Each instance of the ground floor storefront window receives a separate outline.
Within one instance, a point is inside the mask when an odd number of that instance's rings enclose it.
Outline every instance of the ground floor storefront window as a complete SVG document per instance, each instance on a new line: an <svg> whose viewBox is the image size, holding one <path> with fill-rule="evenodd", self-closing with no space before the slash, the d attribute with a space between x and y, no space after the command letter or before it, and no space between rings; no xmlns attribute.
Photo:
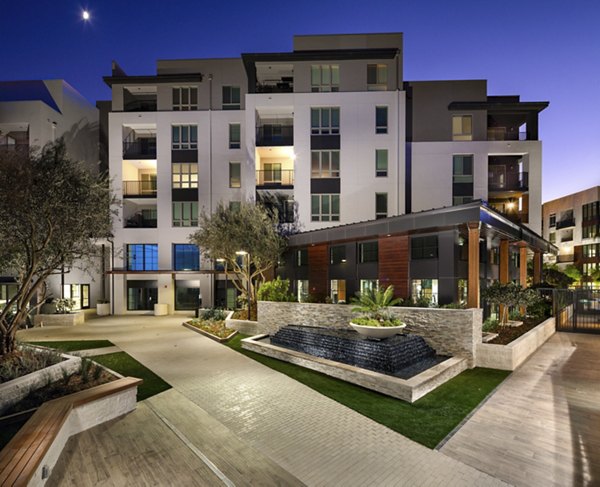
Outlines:
<svg viewBox="0 0 600 487"><path fill-rule="evenodd" d="M411 281L412 292L411 295L413 300L415 300L423 298L427 300L432 304L438 304L438 279L415 279Z"/></svg>
<svg viewBox="0 0 600 487"><path fill-rule="evenodd" d="M201 302L200 283L198 280L175 280L175 310L194 310L200 308L202 304Z"/></svg>
<svg viewBox="0 0 600 487"><path fill-rule="evenodd" d="M72 309L75 310L88 309L90 306L90 284L64 284L63 287L63 297L66 299L72 299L75 304Z"/></svg>
<svg viewBox="0 0 600 487"><path fill-rule="evenodd" d="M127 282L127 311L154 310L154 306L158 301L158 282L155 280L131 280Z"/></svg>

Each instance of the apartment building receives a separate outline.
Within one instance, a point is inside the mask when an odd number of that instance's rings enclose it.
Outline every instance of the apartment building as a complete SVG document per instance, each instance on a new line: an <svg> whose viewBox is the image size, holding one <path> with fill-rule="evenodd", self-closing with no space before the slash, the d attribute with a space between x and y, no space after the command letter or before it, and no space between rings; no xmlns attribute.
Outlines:
<svg viewBox="0 0 600 487"><path fill-rule="evenodd" d="M481 198L511 218L541 232L541 146L537 131L538 114L548 103L525 103L517 97L488 97L485 81L408 82L403 79L403 34L386 34L294 36L293 52L243 54L235 59L158 60L156 76L128 76L115 62L106 82L112 89L112 105L108 116L109 166L122 206L115 227L114 312L149 312L155 303L167 304L171 311L192 309L199 304L233 304L236 295L230 283L187 240L198 225L198 211L211 211L220 201L233 207L245 200L261 200L278 206L283 221L296 219L301 230L308 231L467 203Z"/></svg>
<svg viewBox="0 0 600 487"><path fill-rule="evenodd" d="M600 185L543 203L543 235L545 239L555 244L558 248L559 252L555 259L559 266L564 268L568 265L574 265L581 271L583 276L587 278L600 267Z"/></svg>
<svg viewBox="0 0 600 487"><path fill-rule="evenodd" d="M59 79L50 80L0 81L0 151L26 151L38 149L60 137L64 139L68 157L83 163L93 175L99 172L98 125L98 110L91 104L66 81ZM97 300L104 298L103 278L95 272L88 272L79 268L68 269L59 276L54 276L48 281L49 293L54 298L67 297L74 298L76 309L84 309L93 306ZM9 276L0 276L0 307L15 293L14 277Z"/></svg>

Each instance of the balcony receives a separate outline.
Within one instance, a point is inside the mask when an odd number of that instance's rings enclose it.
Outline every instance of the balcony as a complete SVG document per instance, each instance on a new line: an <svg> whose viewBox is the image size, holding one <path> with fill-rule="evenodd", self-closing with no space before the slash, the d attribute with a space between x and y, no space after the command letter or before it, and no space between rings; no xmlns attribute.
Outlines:
<svg viewBox="0 0 600 487"><path fill-rule="evenodd" d="M293 146L293 124L288 125L266 124L257 127L256 138L256 147L263 146L261 147L270 146Z"/></svg>
<svg viewBox="0 0 600 487"><path fill-rule="evenodd" d="M144 216L143 213L136 213L136 214L126 219L124 227L127 228L157 228L157 218L149 218Z"/></svg>
<svg viewBox="0 0 600 487"><path fill-rule="evenodd" d="M528 191L528 172L520 172L514 173L503 174L499 178L497 174L488 179L488 191L493 192L505 192L511 191L520 192L524 192Z"/></svg>
<svg viewBox="0 0 600 487"><path fill-rule="evenodd" d="M137 99L135 100L131 100L124 104L124 112L151 112L157 110L157 99Z"/></svg>
<svg viewBox="0 0 600 487"><path fill-rule="evenodd" d="M559 254L557 257L557 262L560 263L570 263L574 262L574 254Z"/></svg>
<svg viewBox="0 0 600 487"><path fill-rule="evenodd" d="M11 143L3 142L5 143L0 143L0 151L9 152L21 152L26 153L29 149L29 145L26 143Z"/></svg>
<svg viewBox="0 0 600 487"><path fill-rule="evenodd" d="M293 188L294 182L294 170L270 169L266 170L256 170L256 185L257 189L274 189L278 188L285 189Z"/></svg>
<svg viewBox="0 0 600 487"><path fill-rule="evenodd" d="M527 136L527 132L515 130L513 127L489 127L487 130L487 141L524 141L528 140Z"/></svg>
<svg viewBox="0 0 600 487"><path fill-rule="evenodd" d="M280 79L266 79L256 83L256 93L293 93L293 77L283 77Z"/></svg>
<svg viewBox="0 0 600 487"><path fill-rule="evenodd" d="M123 141L123 159L156 159L156 137L153 138L142 138L131 141Z"/></svg>
<svg viewBox="0 0 600 487"><path fill-rule="evenodd" d="M157 183L156 179L150 179L152 180L123 181L123 197L128 198L156 198L157 194Z"/></svg>
<svg viewBox="0 0 600 487"><path fill-rule="evenodd" d="M575 225L575 218L573 217L569 217L571 218L566 218L556 222L556 229L562 229L572 227L576 226Z"/></svg>

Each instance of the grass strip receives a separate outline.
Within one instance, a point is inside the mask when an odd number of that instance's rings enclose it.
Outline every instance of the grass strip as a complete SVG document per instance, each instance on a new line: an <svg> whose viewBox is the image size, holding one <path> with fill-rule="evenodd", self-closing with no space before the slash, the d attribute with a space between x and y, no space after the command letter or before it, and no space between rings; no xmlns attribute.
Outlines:
<svg viewBox="0 0 600 487"><path fill-rule="evenodd" d="M333 378L318 372L242 349L241 340L247 336L238 334L229 341L225 345L306 385L324 395L425 446L433 449L475 408L508 376L510 372L483 368L476 368L465 371L412 404Z"/></svg>
<svg viewBox="0 0 600 487"><path fill-rule="evenodd" d="M79 340L75 341L40 341L26 342L33 345L42 346L59 350L65 352L86 350L110 347L114 346L114 344L107 340Z"/></svg>

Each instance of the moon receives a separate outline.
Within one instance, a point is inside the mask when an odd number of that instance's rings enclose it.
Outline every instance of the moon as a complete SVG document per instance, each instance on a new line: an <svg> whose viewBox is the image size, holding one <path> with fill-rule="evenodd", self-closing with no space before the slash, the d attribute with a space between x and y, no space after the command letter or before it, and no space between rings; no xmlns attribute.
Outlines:
<svg viewBox="0 0 600 487"><path fill-rule="evenodd" d="M82 17L84 21L88 21L90 18L90 14L88 10L83 10L82 15Z"/></svg>

